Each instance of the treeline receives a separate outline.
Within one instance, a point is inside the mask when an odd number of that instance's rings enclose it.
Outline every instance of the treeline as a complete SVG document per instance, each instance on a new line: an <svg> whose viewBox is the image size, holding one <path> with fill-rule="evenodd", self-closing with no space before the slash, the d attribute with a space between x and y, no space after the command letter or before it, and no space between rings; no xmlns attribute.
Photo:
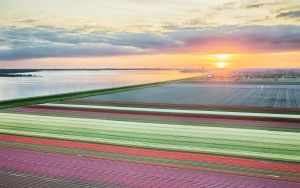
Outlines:
<svg viewBox="0 0 300 188"><path fill-rule="evenodd" d="M0 69L0 77L32 77L36 75L28 74L23 74L26 73L31 72L35 72L39 70L31 69Z"/></svg>
<svg viewBox="0 0 300 188"><path fill-rule="evenodd" d="M15 74L20 73L35 72L39 70L36 69L0 69L0 74Z"/></svg>

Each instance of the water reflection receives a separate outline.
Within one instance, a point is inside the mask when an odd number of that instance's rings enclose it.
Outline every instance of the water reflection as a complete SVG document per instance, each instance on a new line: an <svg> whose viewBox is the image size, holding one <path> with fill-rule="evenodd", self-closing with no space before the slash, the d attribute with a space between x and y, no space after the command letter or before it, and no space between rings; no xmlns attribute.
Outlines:
<svg viewBox="0 0 300 188"><path fill-rule="evenodd" d="M14 77L6 78L4 77L0 78L0 100L7 100L12 99L54 94L95 89L131 85L176 79L191 77L197 75L197 73L182 73L178 71L139 71L135 70L127 71L114 70L100 71L44 71L29 73L27 74L33 74L38 77Z"/></svg>

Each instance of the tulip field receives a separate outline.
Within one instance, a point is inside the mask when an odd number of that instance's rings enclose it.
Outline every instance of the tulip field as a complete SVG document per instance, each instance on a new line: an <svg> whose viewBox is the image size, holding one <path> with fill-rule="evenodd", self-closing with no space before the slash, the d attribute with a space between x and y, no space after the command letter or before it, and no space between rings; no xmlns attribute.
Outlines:
<svg viewBox="0 0 300 188"><path fill-rule="evenodd" d="M188 97L181 97L176 104L174 98L181 94L177 92L173 96L168 94L167 90L161 90L161 95L150 95L161 87L171 87L172 83L161 86L157 86L118 93L66 100L55 102L4 109L0 111L0 187L181 187L271 187L300 187L300 108L298 108L297 88L292 88L293 94L288 93L275 95L276 91L269 91L273 98L287 96L295 104L282 101L273 105L265 98L260 101L260 105L227 105L227 101L218 105L196 102L202 94L195 91L188 93ZM144 101L141 96L148 96ZM244 96L242 89L239 93ZM139 100L133 101L134 96ZM181 92L186 92L181 87Z"/></svg>

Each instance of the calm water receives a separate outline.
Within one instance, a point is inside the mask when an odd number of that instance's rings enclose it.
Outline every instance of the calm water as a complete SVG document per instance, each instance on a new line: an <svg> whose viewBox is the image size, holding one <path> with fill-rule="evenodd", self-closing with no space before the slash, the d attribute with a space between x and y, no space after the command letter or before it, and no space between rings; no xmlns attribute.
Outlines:
<svg viewBox="0 0 300 188"><path fill-rule="evenodd" d="M39 77L9 77L11 78L0 77L0 101L19 98L25 98L29 97L46 95L88 90L94 89L105 88L138 84L184 78L195 76L198 74L196 73L181 73L177 71L142 71L138 70L122 71L124 70L86 71L79 70L77 71L44 71L29 73L25 74L33 74Z"/></svg>

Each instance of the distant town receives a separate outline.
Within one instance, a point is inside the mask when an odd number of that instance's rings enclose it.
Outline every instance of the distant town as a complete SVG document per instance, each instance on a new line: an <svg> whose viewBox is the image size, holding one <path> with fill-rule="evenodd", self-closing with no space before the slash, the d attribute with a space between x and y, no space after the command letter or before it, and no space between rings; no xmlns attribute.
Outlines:
<svg viewBox="0 0 300 188"><path fill-rule="evenodd" d="M238 70L216 69L212 69L214 70L201 68L200 69L194 68L173 69L153 68L127 68L129 69L123 68L113 68L91 69L85 69L0 69L0 77L37 77L33 72L44 71L92 71L115 70L158 70L156 71L165 70L175 70L179 71L183 73L199 72L201 76L193 81L208 81L212 82L217 81L217 82L221 81L234 82L271 82L275 83L277 82L300 83L300 69L244 69Z"/></svg>

